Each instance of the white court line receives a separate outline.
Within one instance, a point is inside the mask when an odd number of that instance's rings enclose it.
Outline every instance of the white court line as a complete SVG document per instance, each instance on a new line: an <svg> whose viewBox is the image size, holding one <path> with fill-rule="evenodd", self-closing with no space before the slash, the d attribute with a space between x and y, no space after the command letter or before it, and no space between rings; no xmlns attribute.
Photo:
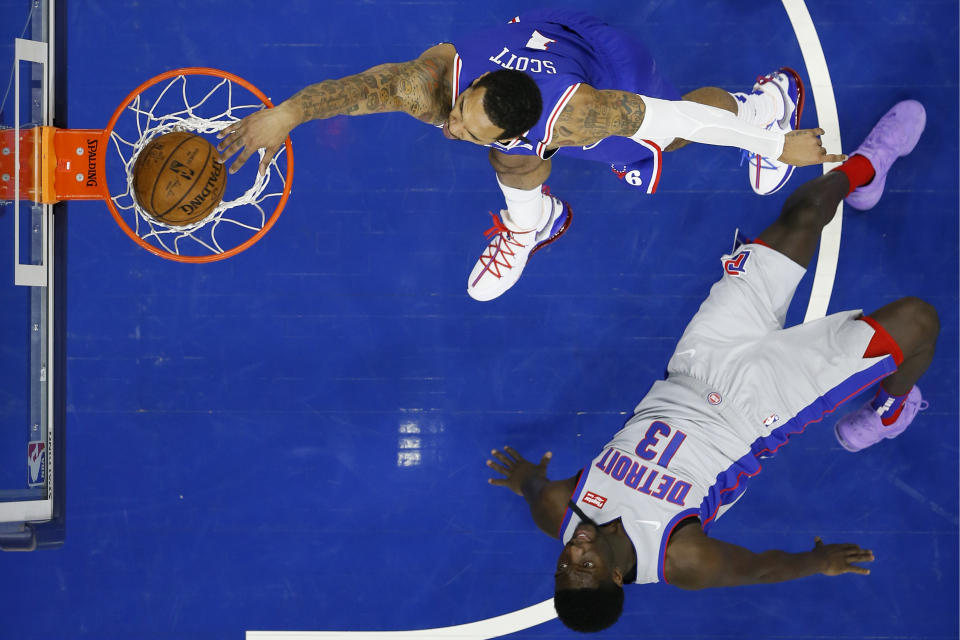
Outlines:
<svg viewBox="0 0 960 640"><path fill-rule="evenodd" d="M810 82L810 88L815 97L818 125L827 132L821 137L825 147L829 152L838 153L842 151L839 122L832 84L822 47L814 25L804 0L782 0L800 46ZM813 284L804 322L824 317L829 304L835 278L841 237L843 205L841 200L834 218L822 231L820 246ZM838 163L823 164L824 174L835 167Z"/></svg>
<svg viewBox="0 0 960 640"><path fill-rule="evenodd" d="M246 635L247 640L312 640L348 637L352 640L418 640L426 638L448 638L460 640L484 640L505 635L544 623L556 617L552 598L538 604L500 616L471 623L441 628L403 631L342 631L294 632L248 631Z"/></svg>
<svg viewBox="0 0 960 640"><path fill-rule="evenodd" d="M503 615L471 623L441 628L401 631L286 631L246 631L246 640L316 640L334 638L348 638L352 640L418 640L426 638L454 638L458 640L486 640L517 632L546 622L556 617L552 597L541 603ZM803 0L782 0L798 40L810 81L810 89L816 99L818 125L827 131L822 139L828 151L838 152L842 149L839 131L839 124L832 84L821 45L808 10ZM835 275L840 241L843 205L841 201L834 219L823 229L812 291L804 322L824 316L829 303ZM824 165L824 173L833 168L836 164Z"/></svg>

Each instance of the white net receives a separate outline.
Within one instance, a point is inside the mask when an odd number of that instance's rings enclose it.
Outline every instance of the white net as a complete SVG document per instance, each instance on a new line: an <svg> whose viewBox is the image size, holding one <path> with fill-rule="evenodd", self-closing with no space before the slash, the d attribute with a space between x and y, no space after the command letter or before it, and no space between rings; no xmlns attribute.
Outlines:
<svg viewBox="0 0 960 640"><path fill-rule="evenodd" d="M108 156L107 175L111 190L111 199L123 220L137 236L163 253L179 256L216 256L248 242L279 214L278 206L286 185L286 150L284 146L271 160L268 168L262 176L256 168L265 153L262 149L251 158L240 172L229 177L223 200L206 218L186 226L167 225L147 213L137 202L133 194L133 167L139 153L153 138L174 131L187 131L206 137L213 145L215 133L266 105L244 87L227 78L190 73L176 76L142 90L126 107L111 132L112 147L116 150L120 166L112 154Z"/></svg>

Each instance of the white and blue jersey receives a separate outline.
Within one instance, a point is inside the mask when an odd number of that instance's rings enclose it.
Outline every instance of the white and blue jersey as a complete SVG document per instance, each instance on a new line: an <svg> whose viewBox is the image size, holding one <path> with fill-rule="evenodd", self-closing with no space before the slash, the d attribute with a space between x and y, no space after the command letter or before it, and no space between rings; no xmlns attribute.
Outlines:
<svg viewBox="0 0 960 640"><path fill-rule="evenodd" d="M655 62L645 48L624 33L590 16L573 11L541 10L520 15L508 24L475 33L453 42L456 52L452 83L452 102L482 74L501 69L514 69L528 73L538 85L543 102L543 111L537 124L523 136L527 142L518 139L507 145L495 143L491 146L502 152L532 155L545 159L560 155L583 158L608 163L621 180L648 193L654 192L660 177L662 149L652 141L641 143L622 137L610 137L588 147L572 147L550 148L557 136L555 126L560 115L582 84L586 84L598 90L619 90L666 99L679 99L679 93L657 73Z"/></svg>
<svg viewBox="0 0 960 640"><path fill-rule="evenodd" d="M749 244L722 259L724 274L687 327L669 363L667 379L656 382L635 409L634 415L582 472L572 498L588 517L603 525L620 518L637 554L637 583L664 581L663 561L670 534L680 521L697 516L705 531L745 492L748 481L762 471L762 459L773 455L785 442L897 369L893 356L863 357L876 330L857 311L843 312L787 329L781 328L793 293L805 270L782 254L760 244ZM569 541L580 519L568 509L559 532L564 544Z"/></svg>

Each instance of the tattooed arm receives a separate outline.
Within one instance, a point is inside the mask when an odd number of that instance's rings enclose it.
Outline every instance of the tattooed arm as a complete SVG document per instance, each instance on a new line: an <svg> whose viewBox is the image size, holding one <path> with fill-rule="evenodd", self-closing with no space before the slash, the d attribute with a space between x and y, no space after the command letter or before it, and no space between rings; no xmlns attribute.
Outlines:
<svg viewBox="0 0 960 640"><path fill-rule="evenodd" d="M311 120L328 118L337 115L362 115L374 113L403 112L425 122L438 124L445 120L450 110L450 66L454 51L452 45L443 44L433 47L416 59L408 62L381 64L361 73L336 80L328 80L306 87L281 105L297 115L298 124Z"/></svg>
<svg viewBox="0 0 960 640"><path fill-rule="evenodd" d="M260 164L260 172L264 172L269 162L293 128L309 120L329 118L338 115L362 115L376 113L403 112L425 122L439 124L447 118L450 110L450 72L455 50L451 44L440 44L431 48L412 61L379 65L358 74L335 80L326 80L307 87L273 109L258 111L220 131L218 149L222 161L240 151L230 170L231 174L239 169L257 149L266 148L266 153Z"/></svg>
<svg viewBox="0 0 960 640"><path fill-rule="evenodd" d="M582 84L561 113L554 130L555 138L550 147L573 146L589 146L609 136L630 136L638 130L643 120L645 109L644 103L640 95L623 91L609 90L597 90L590 86Z"/></svg>

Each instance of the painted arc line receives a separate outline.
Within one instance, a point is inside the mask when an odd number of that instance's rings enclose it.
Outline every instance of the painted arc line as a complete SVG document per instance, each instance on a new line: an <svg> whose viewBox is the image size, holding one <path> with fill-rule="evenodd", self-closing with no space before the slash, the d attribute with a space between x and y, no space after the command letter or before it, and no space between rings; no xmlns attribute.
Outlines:
<svg viewBox="0 0 960 640"><path fill-rule="evenodd" d="M556 617L552 597L538 604L503 615L470 623L440 628L400 631L246 631L246 640L316 640L347 637L351 640L418 640L432 638L452 638L458 640L489 640L545 623ZM821 137L827 151L836 152L842 149L835 97L825 57L814 25L804 0L782 0L800 46L816 105L818 125L827 132ZM841 201L834 219L823 230L813 284L804 322L824 317L828 307L835 277L841 236L843 205ZM833 163L823 167L824 174L837 165Z"/></svg>
<svg viewBox="0 0 960 640"><path fill-rule="evenodd" d="M826 149L830 152L837 153L842 151L839 121L831 79L821 44L813 22L804 0L782 0L798 41L810 81L810 87L815 97L818 125L825 130L822 140ZM833 220L823 229L813 283L804 322L824 317L828 308L835 279L841 237L843 204L841 200ZM824 174L835 167L837 163L823 164Z"/></svg>
<svg viewBox="0 0 960 640"><path fill-rule="evenodd" d="M435 638L447 638L459 640L485 640L505 635L544 623L556 617L552 597L550 599L523 609L499 616L471 623L447 627L420 630L398 631L341 631L293 632L247 631L246 640L316 640L348 637L352 640L417 640Z"/></svg>

